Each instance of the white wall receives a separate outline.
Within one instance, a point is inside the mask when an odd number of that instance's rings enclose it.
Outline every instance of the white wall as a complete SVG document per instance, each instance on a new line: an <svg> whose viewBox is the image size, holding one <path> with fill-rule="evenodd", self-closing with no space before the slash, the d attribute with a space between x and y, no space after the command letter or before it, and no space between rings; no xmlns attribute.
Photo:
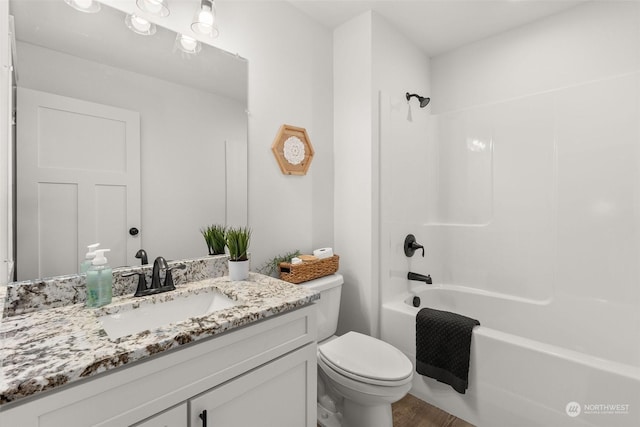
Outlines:
<svg viewBox="0 0 640 427"><path fill-rule="evenodd" d="M158 79L86 60L26 43L18 42L18 56L19 86L140 112L141 128L141 199L142 203L141 244L152 258L161 255L170 260L202 256L208 252L199 230L204 225L225 222L225 141L242 143L246 138L245 106L237 101ZM108 247L108 242L102 241L103 246Z"/></svg>
<svg viewBox="0 0 640 427"><path fill-rule="evenodd" d="M375 73L376 77L376 86L380 91L380 205L380 221L379 294L382 301L388 300L389 295L410 288L406 277L409 271L437 276L436 272L426 267L420 253L416 253L413 258L407 258L402 248L407 234L414 234L419 242L426 246L426 256L430 257L435 242L428 240L422 231L424 217L435 209L434 190L436 186L437 169L433 150L434 122L431 113L432 103L420 109L418 99L412 98L408 104L405 96L406 92L432 98L430 76L430 60L422 51L408 41L381 18L376 16L376 29L374 36L376 51Z"/></svg>
<svg viewBox="0 0 640 427"><path fill-rule="evenodd" d="M331 32L285 2L240 1L216 3L221 34L214 44L249 59L249 223L254 231L251 247L253 268L260 266L264 261L280 253L296 249L306 252L318 247L333 246L333 144L332 43ZM278 130L283 123L306 128L315 151L314 159L306 176L286 176L282 174L271 151L271 146Z"/></svg>
<svg viewBox="0 0 640 427"><path fill-rule="evenodd" d="M436 171L434 188L427 180L418 180L412 188L415 193L435 201L435 209L427 208L420 218L419 238L427 247L427 258L410 261L424 272L433 272L434 283L467 286L503 296L565 307L568 313L595 313L602 304L618 304L622 312L640 306L640 268L637 261L640 254L640 83L640 5L636 2L589 2L559 14L432 58L432 106L434 135L415 139L416 151L426 143L433 156L425 158L427 165ZM408 291L406 283L395 279L383 298ZM392 257L391 272L405 266L400 257Z"/></svg>
<svg viewBox="0 0 640 427"><path fill-rule="evenodd" d="M434 114L490 104L575 86L637 70L640 54L637 48L638 38L638 12L636 2L618 1L595 1L505 33L484 40L436 57L432 62L433 68Z"/></svg>
<svg viewBox="0 0 640 427"><path fill-rule="evenodd" d="M392 188L386 184L392 179L397 183L421 179L425 172L416 153L407 152L405 148L414 143L408 136L428 118L428 109L420 109L414 98L412 106L415 122L405 127L407 113L406 92L429 96L429 59L377 13L367 12L340 26L334 33L334 55L335 167L336 173L335 204L335 234L336 248L341 255L341 270L345 277L338 333L354 330L378 335L380 292L388 284L390 271L388 259L392 249L402 244L405 234L390 235L394 219L387 207L403 214L414 201L414 195L406 192L403 184ZM394 164L386 162L385 158L395 158L401 161ZM387 121L391 116L394 121L389 128ZM405 277L409 267L404 267L402 273ZM406 156L391 156L402 151Z"/></svg>
<svg viewBox="0 0 640 427"><path fill-rule="evenodd" d="M373 14L373 58L374 92L378 99L374 124L378 149L378 156L375 163L378 174L375 178L378 182L376 194L380 196L374 212L378 214L378 240L375 245L374 264L377 274L374 282L375 316L374 330L377 336L380 320L378 316L381 299L387 291L391 282L398 279L406 283L407 271L413 271L425 274L431 273L411 264L412 260L405 257L402 247L408 233L420 234L414 219L423 216L431 204L425 190L432 181L433 171L424 161L430 157L428 141L431 129L431 107L420 108L418 100L414 98L407 104L405 93L418 94L425 97L431 97L430 73L430 60L419 48L406 39L402 33L384 20L381 16ZM424 183L421 194L413 193L417 182ZM391 263L395 256L403 260L392 269Z"/></svg>
<svg viewBox="0 0 640 427"><path fill-rule="evenodd" d="M340 269L345 281L342 290L342 298L338 329L339 334L352 330L367 333L372 332L373 264L374 224L373 219L374 203L373 194L376 189L373 179L374 167L373 161L374 151L372 115L374 110L372 91L372 13L368 12L338 27L334 32L334 112L335 200L334 223L335 250L341 257Z"/></svg>
<svg viewBox="0 0 640 427"><path fill-rule="evenodd" d="M470 175L465 182L477 179L487 190L475 187L480 200L461 209L455 222L449 213L443 211L439 222L486 223L483 227L446 226L448 246L442 249L443 282L460 284L541 301L563 294L625 304L640 304L638 257L640 253L639 185L640 165L640 88L640 5L635 2L593 2L576 7L558 15L435 58L433 64L434 110L440 114L440 147L467 145L467 149L441 160L441 168L455 170L464 167ZM451 178L441 181L440 192L462 198L469 185ZM454 135L444 128L452 121L465 128L466 133ZM487 149L474 152L469 146L470 140L483 141ZM475 171L467 165L475 160Z"/></svg>

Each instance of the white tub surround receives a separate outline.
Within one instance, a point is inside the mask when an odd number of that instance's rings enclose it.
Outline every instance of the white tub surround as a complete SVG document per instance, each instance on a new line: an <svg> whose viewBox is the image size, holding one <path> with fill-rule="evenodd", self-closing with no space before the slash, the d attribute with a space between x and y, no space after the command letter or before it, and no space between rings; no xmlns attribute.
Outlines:
<svg viewBox="0 0 640 427"><path fill-rule="evenodd" d="M380 337L414 356L415 309L403 300L417 294L425 307L453 312L480 320L473 334L468 394L462 396L429 378L415 378L413 394L477 426L640 426L640 303L639 270L640 130L640 3L622 1L586 1L558 13L429 58L431 102L424 110L413 109L413 122L407 121L407 108L393 108L397 90L384 90L381 106L380 301ZM402 243L410 232L425 247L425 256L405 257ZM407 271L431 275L434 284L430 287L407 279ZM397 69L410 68L411 60L390 62Z"/></svg>
<svg viewBox="0 0 640 427"><path fill-rule="evenodd" d="M248 281L232 282L226 277L213 278L185 284L176 284L177 291L133 299L132 294L116 298L110 305L97 309L86 308L82 303L47 309L3 318L0 327L3 345L0 351L1 368L0 375L0 411L5 410L4 405L28 397L104 373L173 349L177 349L189 343L197 342L278 314L288 312L309 304L320 296L316 292L269 277L251 273ZM156 302L169 300L182 293L194 293L203 292L213 289L242 304L201 317L197 317L116 339L110 339L102 328L96 316L117 311L133 304L139 305L144 301Z"/></svg>

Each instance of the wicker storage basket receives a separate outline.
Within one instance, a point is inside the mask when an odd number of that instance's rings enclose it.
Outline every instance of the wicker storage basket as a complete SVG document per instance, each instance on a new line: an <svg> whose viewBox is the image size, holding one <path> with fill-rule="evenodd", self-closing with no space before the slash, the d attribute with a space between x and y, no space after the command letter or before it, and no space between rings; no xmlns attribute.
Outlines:
<svg viewBox="0 0 640 427"><path fill-rule="evenodd" d="M335 256L313 261L306 261L300 264L280 263L279 266L279 273L280 279L288 282L297 284L332 274L338 270L339 266L339 255L333 255Z"/></svg>

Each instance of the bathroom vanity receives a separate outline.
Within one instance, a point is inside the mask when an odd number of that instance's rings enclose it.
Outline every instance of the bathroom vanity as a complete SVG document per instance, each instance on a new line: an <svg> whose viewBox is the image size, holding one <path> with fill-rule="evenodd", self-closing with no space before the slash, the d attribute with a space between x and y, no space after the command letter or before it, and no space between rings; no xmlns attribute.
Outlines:
<svg viewBox="0 0 640 427"><path fill-rule="evenodd" d="M3 343L0 353L3 363L0 372L0 425L28 427L85 426L233 426L270 425L298 427L316 425L316 317L313 301L320 297L316 292L266 276L252 273L247 282L232 282L225 276L177 285L178 291L134 299L129 295L115 298L113 303L100 309L90 309L79 303L4 317L0 326ZM99 316L117 316L149 306L152 310L174 299L215 291L234 302L234 306L218 309L204 315L115 338L106 333Z"/></svg>

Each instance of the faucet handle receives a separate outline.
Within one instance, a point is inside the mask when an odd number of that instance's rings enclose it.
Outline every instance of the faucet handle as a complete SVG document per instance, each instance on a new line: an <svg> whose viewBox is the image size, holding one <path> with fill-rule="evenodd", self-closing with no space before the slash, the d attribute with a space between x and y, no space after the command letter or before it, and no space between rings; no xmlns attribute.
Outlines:
<svg viewBox="0 0 640 427"><path fill-rule="evenodd" d="M168 289L174 291L175 287L172 275L172 270L177 269L185 270L186 266L185 264L179 264L174 266L166 268L165 273L166 271L165 276L164 287L170 288Z"/></svg>
<svg viewBox="0 0 640 427"><path fill-rule="evenodd" d="M412 234L408 234L405 239L404 244L404 252L407 257L412 257L417 249L422 249L422 256L425 257L425 251L423 246L417 243L415 236Z"/></svg>

